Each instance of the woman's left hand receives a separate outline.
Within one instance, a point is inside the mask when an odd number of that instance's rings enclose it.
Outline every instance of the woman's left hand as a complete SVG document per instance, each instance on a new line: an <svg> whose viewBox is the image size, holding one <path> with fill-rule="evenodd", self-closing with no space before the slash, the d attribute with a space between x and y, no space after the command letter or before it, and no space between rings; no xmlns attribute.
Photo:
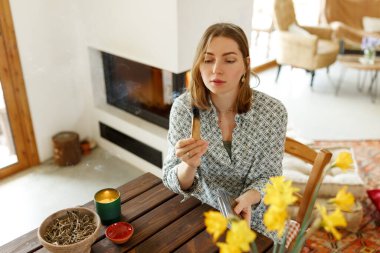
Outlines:
<svg viewBox="0 0 380 253"><path fill-rule="evenodd" d="M239 196L235 201L237 202L236 206L234 208L234 212L238 215L240 215L243 219L247 221L248 225L250 226L251 217L251 213L252 211L251 206L260 202L260 194L258 191L254 190L248 190L248 191Z"/></svg>

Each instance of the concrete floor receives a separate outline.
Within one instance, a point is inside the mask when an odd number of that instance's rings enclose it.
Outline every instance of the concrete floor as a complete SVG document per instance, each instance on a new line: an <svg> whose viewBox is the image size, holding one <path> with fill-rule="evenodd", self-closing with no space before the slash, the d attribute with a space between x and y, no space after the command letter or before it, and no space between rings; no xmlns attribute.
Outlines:
<svg viewBox="0 0 380 253"><path fill-rule="evenodd" d="M65 208L83 204L91 200L95 192L105 187L117 187L145 173L102 149L98 148L90 155L82 158L81 162L76 166L66 167L57 167L51 160L41 165L27 170L10 177L0 182L0 195L2 199L0 211L0 246L12 240L39 226L43 219L55 211ZM278 83L274 83L276 68L260 74L261 84L256 88L282 100L286 107L289 115L289 127L305 140L311 139L326 140L345 140L380 139L380 96L376 103L372 103L367 93L358 91L356 87L357 72L352 70L346 72L344 82L338 96L334 94L336 83L343 68L337 63L330 68L329 77L324 70L317 71L313 88L309 87L310 75L303 70L284 67Z"/></svg>
<svg viewBox="0 0 380 253"><path fill-rule="evenodd" d="M43 220L52 213L61 209L84 204L93 199L94 194L101 189L111 187L115 188L145 173L100 148L96 148L90 155L82 157L81 162L75 166L61 167L54 164L52 160L47 161L39 166L34 167L5 179L0 182L0 195L2 199L0 211L0 246L38 227Z"/></svg>
<svg viewBox="0 0 380 253"><path fill-rule="evenodd" d="M292 69L288 66L284 66L281 71L279 78L278 83L274 82L277 69L274 68L259 74L261 82L257 89L277 98L283 102L288 111L289 120L287 125L293 129L300 135L308 139L321 140L351 140L380 139L380 75L377 80L377 100L373 103L368 93L369 77L362 92L357 89L358 78L358 71L349 69L345 72L339 93L335 96L335 88L343 69L344 68L337 62L330 67L329 76L326 72L326 68L316 71L313 88L310 87L310 74L301 69Z"/></svg>

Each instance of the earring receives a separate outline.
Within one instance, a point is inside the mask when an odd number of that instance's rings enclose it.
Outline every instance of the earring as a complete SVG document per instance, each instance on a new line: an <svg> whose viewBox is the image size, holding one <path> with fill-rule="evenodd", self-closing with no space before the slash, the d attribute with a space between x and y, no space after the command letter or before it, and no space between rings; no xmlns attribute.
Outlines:
<svg viewBox="0 0 380 253"><path fill-rule="evenodd" d="M245 76L245 74L244 74L241 79L241 84L244 84L246 79Z"/></svg>

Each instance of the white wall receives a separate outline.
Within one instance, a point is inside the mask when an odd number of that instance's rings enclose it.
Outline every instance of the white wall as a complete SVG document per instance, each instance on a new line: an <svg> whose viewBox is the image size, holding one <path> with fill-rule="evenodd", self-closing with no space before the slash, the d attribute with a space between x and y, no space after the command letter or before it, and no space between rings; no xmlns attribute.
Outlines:
<svg viewBox="0 0 380 253"><path fill-rule="evenodd" d="M177 28L176 18L177 0L115 0L111 1L105 0L79 0L78 3L84 28L83 32L88 46L142 63L174 72L178 72L177 61Z"/></svg>
<svg viewBox="0 0 380 253"><path fill-rule="evenodd" d="M97 94L104 89L104 82L99 64L99 50L109 52L133 60L177 73L190 70L196 45L206 27L215 22L233 22L241 26L250 35L253 0L210 0L206 1L196 0L68 0L62 1L40 0L11 0L11 6L24 76L40 158L44 160L52 156L51 136L62 130L70 130L78 132L82 138L87 136L96 137L101 145L109 147L98 135L98 120L107 120L109 125L153 147L158 145L163 153L166 154L166 145L159 145L165 142L166 130L124 112L118 111L106 105L104 96ZM130 159L141 162L130 154ZM115 146L114 152L120 152ZM158 137L153 138L152 134Z"/></svg>
<svg viewBox="0 0 380 253"><path fill-rule="evenodd" d="M196 47L203 33L207 27L214 23L223 22L230 22L238 25L246 32L249 42L251 38L252 17L253 7L253 0L239 0L235 1L231 0L179 0L178 13L178 53L178 66L184 71L189 69L192 63L196 49Z"/></svg>
<svg viewBox="0 0 380 253"><path fill-rule="evenodd" d="M210 0L206 1L200 0L113 0L111 5L108 0L83 0L77 2L80 7L81 19L84 23L84 30L86 42L89 46L149 65L177 73L183 72L190 69L196 46L204 30L211 24L218 22L232 22L240 25L249 35L251 29L253 0L247 0L232 1L228 0Z"/></svg>
<svg viewBox="0 0 380 253"><path fill-rule="evenodd" d="M52 156L52 148L51 137L59 131L70 130L78 132L82 138L93 133L89 131L90 123L90 117L88 108L89 102L89 78L85 78L88 71L84 54L85 48L75 0L56 1L42 0L10 0L16 36L29 103L40 160L46 160Z"/></svg>

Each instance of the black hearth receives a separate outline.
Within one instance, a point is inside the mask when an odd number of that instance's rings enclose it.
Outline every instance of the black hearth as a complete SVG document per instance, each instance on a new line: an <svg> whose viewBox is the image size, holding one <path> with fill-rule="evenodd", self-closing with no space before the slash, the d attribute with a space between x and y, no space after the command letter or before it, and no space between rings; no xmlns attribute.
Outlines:
<svg viewBox="0 0 380 253"><path fill-rule="evenodd" d="M102 52L103 65L105 76L106 91L107 103L110 104L160 126L166 128L169 126L169 116L170 110L173 100L185 91L188 81L188 76L187 72L177 74L133 61Z"/></svg>

